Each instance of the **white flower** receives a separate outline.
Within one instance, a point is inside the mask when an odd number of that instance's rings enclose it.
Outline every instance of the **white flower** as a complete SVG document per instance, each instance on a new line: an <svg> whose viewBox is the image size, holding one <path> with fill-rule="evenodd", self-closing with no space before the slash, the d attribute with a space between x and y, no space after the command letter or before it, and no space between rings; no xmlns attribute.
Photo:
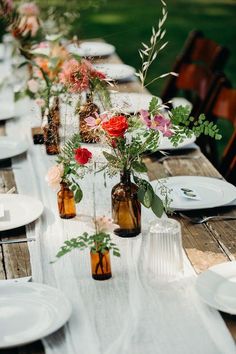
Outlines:
<svg viewBox="0 0 236 354"><path fill-rule="evenodd" d="M33 93L37 93L39 88L39 85L37 81L33 79L32 79L28 81L27 86L28 84L28 89Z"/></svg>
<svg viewBox="0 0 236 354"><path fill-rule="evenodd" d="M50 169L49 169L47 174L45 178L45 179L50 187L55 190L59 188L60 186L61 179L63 175L64 171L64 169L63 164L60 164L52 166Z"/></svg>
<svg viewBox="0 0 236 354"><path fill-rule="evenodd" d="M95 221L97 232L97 233L104 232L113 232L114 229L118 227L118 225L114 224L111 218L105 217L107 216L103 216L101 217L97 217Z"/></svg>

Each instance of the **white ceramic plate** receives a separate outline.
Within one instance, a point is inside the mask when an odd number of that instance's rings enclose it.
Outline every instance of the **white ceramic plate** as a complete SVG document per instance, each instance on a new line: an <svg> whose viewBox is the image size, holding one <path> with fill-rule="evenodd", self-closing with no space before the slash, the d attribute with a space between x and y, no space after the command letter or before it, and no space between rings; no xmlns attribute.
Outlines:
<svg viewBox="0 0 236 354"><path fill-rule="evenodd" d="M0 204L2 204L4 208L4 217L0 218L0 231L8 230L16 228L21 226L26 225L34 221L39 218L43 211L43 204L38 200L29 196L18 194L0 194Z"/></svg>
<svg viewBox="0 0 236 354"><path fill-rule="evenodd" d="M173 146L173 145L170 140L166 137L162 137L160 138L160 142L158 148L158 150L173 150L180 149L186 146L195 142L196 138L197 137L193 135L191 138L187 138L187 136L180 144L179 142L178 147ZM180 153L181 155L181 152Z"/></svg>
<svg viewBox="0 0 236 354"><path fill-rule="evenodd" d="M107 79L114 81L126 81L132 78L135 73L135 69L132 67L128 65L122 64L112 64L106 63L108 64L98 64L94 65L94 68L99 71L105 74Z"/></svg>
<svg viewBox="0 0 236 354"><path fill-rule="evenodd" d="M15 138L14 139L8 136L3 136L1 137L0 138L0 160L10 158L18 155L24 152L28 149L28 145L26 141L21 139Z"/></svg>
<svg viewBox="0 0 236 354"><path fill-rule="evenodd" d="M82 42L79 46L76 44L70 44L66 47L70 53L78 55L84 57L103 57L112 55L115 51L115 47L112 45L107 43L99 42Z"/></svg>
<svg viewBox="0 0 236 354"><path fill-rule="evenodd" d="M210 306L218 310L235 315L236 315L236 261L219 264L210 268L206 271L200 274L197 279L196 284L196 289L198 293L202 300Z"/></svg>
<svg viewBox="0 0 236 354"><path fill-rule="evenodd" d="M209 177L197 176L177 176L164 179L166 185L171 191L170 196L173 200L170 206L175 210L193 210L216 207L225 205L233 201L236 197L236 187L229 183L225 181L218 179ZM186 198L182 196L177 192L180 188L185 188L190 189L195 191L199 197L199 200L191 199ZM152 182L153 186L159 185L156 183ZM160 194L158 190L156 192Z"/></svg>
<svg viewBox="0 0 236 354"><path fill-rule="evenodd" d="M71 306L64 294L57 289L42 284L34 283L17 283L13 284L0 284L0 348L8 348L26 344L40 339L56 331L66 323L71 314Z"/></svg>
<svg viewBox="0 0 236 354"><path fill-rule="evenodd" d="M129 113L135 113L143 109L145 110L149 108L149 104L153 96L148 94L132 93L112 93L111 96L111 102L113 107L118 110ZM158 98L160 103L162 102L160 98Z"/></svg>
<svg viewBox="0 0 236 354"><path fill-rule="evenodd" d="M15 112L14 103L12 102L10 103L1 101L0 104L0 121L2 120L6 120L14 117L15 116Z"/></svg>
<svg viewBox="0 0 236 354"><path fill-rule="evenodd" d="M4 44L2 43L0 43L0 61L3 61L4 59L4 51L5 47L4 49Z"/></svg>

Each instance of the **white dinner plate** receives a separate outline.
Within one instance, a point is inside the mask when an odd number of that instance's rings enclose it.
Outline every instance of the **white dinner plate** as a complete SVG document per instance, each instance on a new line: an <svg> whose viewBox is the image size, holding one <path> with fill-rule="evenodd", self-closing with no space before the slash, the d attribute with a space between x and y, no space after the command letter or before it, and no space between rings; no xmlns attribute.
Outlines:
<svg viewBox="0 0 236 354"><path fill-rule="evenodd" d="M0 348L8 348L26 344L40 339L56 331L66 323L71 314L71 307L70 303L63 293L57 289L43 284L35 283L26 283L4 284L0 284Z"/></svg>
<svg viewBox="0 0 236 354"><path fill-rule="evenodd" d="M173 146L172 142L166 137L161 137L160 140L158 148L158 150L174 150L182 148L186 146L195 142L196 138L196 136L194 135L190 138L184 138L182 142L178 144L178 146L177 147ZM181 152L180 153L181 155Z"/></svg>
<svg viewBox="0 0 236 354"><path fill-rule="evenodd" d="M111 103L113 108L117 109L117 111L129 113L136 113L142 109L147 110L149 107L150 102L153 97L153 96L148 94L134 93L122 93L116 92L118 93L112 93L110 97L111 97ZM158 98L160 104L162 102L160 98Z"/></svg>
<svg viewBox="0 0 236 354"><path fill-rule="evenodd" d="M4 59L4 53L5 47L3 43L0 43L0 61L3 61Z"/></svg>
<svg viewBox="0 0 236 354"><path fill-rule="evenodd" d="M107 43L99 42L83 42L78 46L79 45L73 43L68 45L67 48L70 53L84 57L103 57L112 55L115 51L115 47L112 45Z"/></svg>
<svg viewBox="0 0 236 354"><path fill-rule="evenodd" d="M236 197L236 187L226 181L215 178L200 176L175 176L160 180L164 182L165 186L170 190L170 197L172 201L170 205L174 210L193 210L216 207L225 205L233 201ZM177 192L182 188L186 188L195 191L199 200L186 198ZM160 191L156 189L156 191L163 200L163 196L160 195ZM152 182L153 186L159 185L157 183L153 183L156 181Z"/></svg>
<svg viewBox="0 0 236 354"><path fill-rule="evenodd" d="M130 79L134 76L135 72L135 69L132 67L128 65L122 64L111 64L107 63L105 64L98 64L94 65L94 68L99 71L105 74L107 79L113 81L126 81Z"/></svg>
<svg viewBox="0 0 236 354"><path fill-rule="evenodd" d="M18 194L0 194L0 204L2 204L4 209L4 216L0 218L0 231L8 230L12 229L29 224L39 218L43 211L43 204L38 200L29 196Z"/></svg>
<svg viewBox="0 0 236 354"><path fill-rule="evenodd" d="M2 120L6 120L14 117L15 115L15 111L14 104L12 101L11 103L5 102L1 100L0 105L0 121Z"/></svg>
<svg viewBox="0 0 236 354"><path fill-rule="evenodd" d="M26 141L21 139L15 138L14 139L8 136L1 136L0 139L0 160L10 158L18 155L24 152L28 149L28 145Z"/></svg>
<svg viewBox="0 0 236 354"><path fill-rule="evenodd" d="M235 315L236 315L236 261L231 262L227 262L216 265L210 268L206 271L200 274L197 279L196 284L196 289L198 293L202 300L210 306L218 310Z"/></svg>

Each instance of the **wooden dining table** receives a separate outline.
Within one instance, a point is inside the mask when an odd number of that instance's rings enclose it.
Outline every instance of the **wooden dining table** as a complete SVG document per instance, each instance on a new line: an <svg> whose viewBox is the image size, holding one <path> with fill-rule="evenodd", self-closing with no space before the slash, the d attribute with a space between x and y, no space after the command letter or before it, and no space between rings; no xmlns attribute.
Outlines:
<svg viewBox="0 0 236 354"><path fill-rule="evenodd" d="M197 275L212 266L223 262L235 260L236 252L236 220L224 221L209 221L202 224L195 224L182 217L176 212L169 217L173 217L181 223L183 244L184 250ZM207 158L203 155L199 149L188 152L189 159L174 156L158 163L158 155L145 156L144 161L148 168L148 175L150 180L173 176L205 176L224 179ZM13 244L0 244L0 279L8 279L25 277L31 275L31 268L29 251L27 243L17 243ZM5 193L13 187L17 188L13 172L10 164L0 165L0 193ZM38 341L22 347L0 350L1 353L17 354L44 354L42 343ZM115 84L115 89L121 92L131 92L148 93L141 86L137 78L130 81ZM24 226L13 230L0 232L0 241L6 241L12 239L20 239L26 237L26 231ZM223 318L232 336L236 339L236 316L232 316L222 313ZM236 216L236 207L231 207L225 208L215 208L210 211L203 211L202 214L217 213L221 215L232 215ZM123 63L117 54L115 54L109 57L96 60L99 63ZM5 123L3 120L0 124L0 135L6 135Z"/></svg>

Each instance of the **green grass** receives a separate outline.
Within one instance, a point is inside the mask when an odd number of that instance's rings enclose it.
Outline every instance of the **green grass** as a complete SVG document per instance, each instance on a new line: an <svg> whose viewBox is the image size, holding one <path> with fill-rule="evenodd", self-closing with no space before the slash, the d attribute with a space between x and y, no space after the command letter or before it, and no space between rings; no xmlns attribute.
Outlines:
<svg viewBox="0 0 236 354"><path fill-rule="evenodd" d="M167 32L166 39L169 43L165 50L163 51L151 68L149 79L170 70L177 54L179 53L189 32L194 29L199 29L203 31L205 36L229 48L232 53L225 68L225 72L236 88L236 42L235 38L236 28L236 0L166 0L168 7L168 18L166 24ZM101 37L116 47L118 53L124 62L139 69L141 62L138 53L141 42L146 42L149 40L152 26L158 23L161 10L160 0L100 0L103 4L100 8L96 9L83 10L74 24L72 32L80 38L96 38ZM72 12L79 12L78 6L84 3L88 3L88 0L71 0L66 2L63 0L42 0L37 3L43 7L47 7L51 4L57 6L61 12L68 10ZM154 94L159 95L165 82L161 80L149 87L150 91Z"/></svg>

